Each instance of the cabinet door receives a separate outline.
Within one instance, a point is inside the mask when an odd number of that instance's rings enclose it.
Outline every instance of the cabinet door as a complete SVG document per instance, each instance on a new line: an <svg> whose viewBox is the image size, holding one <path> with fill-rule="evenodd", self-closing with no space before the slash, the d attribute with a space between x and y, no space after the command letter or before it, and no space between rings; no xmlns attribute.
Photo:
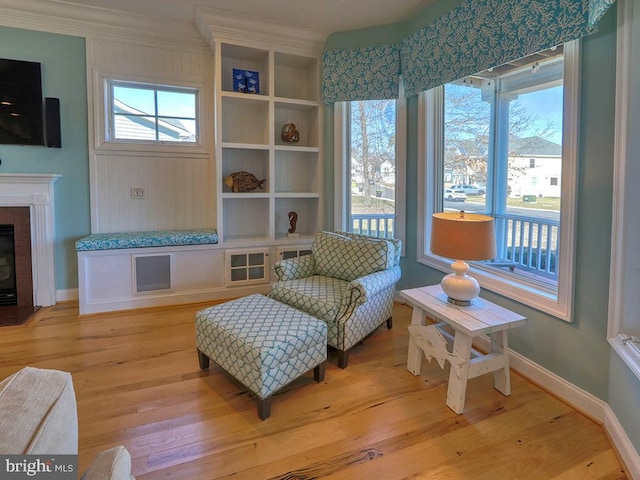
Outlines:
<svg viewBox="0 0 640 480"><path fill-rule="evenodd" d="M269 283L269 251L266 247L262 249L229 250L225 252L225 280L226 286L244 285Z"/></svg>
<svg viewBox="0 0 640 480"><path fill-rule="evenodd" d="M308 255L312 253L310 244L305 245L299 245L287 246L279 247L278 252L278 260L284 260L298 257Z"/></svg>

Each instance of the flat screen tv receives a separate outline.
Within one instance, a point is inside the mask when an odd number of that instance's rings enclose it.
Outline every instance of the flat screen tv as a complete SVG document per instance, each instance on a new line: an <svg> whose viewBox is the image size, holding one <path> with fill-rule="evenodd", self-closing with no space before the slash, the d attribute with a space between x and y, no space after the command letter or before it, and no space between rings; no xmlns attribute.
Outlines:
<svg viewBox="0 0 640 480"><path fill-rule="evenodd" d="M0 59L0 144L37 145L44 145L44 125L41 74L41 63L7 59Z"/></svg>

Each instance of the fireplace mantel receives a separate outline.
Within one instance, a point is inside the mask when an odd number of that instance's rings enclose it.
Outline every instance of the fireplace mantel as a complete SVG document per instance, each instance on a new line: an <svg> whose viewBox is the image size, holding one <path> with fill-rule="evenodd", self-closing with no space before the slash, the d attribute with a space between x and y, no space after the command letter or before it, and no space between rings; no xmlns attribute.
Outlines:
<svg viewBox="0 0 640 480"><path fill-rule="evenodd" d="M55 261L54 252L55 233L54 224L54 194L53 183L62 176L58 174L26 174L0 173L0 207L15 206L30 206L31 226L31 245L33 265L33 280L34 304L40 306L49 306L56 304L56 296L54 266Z"/></svg>

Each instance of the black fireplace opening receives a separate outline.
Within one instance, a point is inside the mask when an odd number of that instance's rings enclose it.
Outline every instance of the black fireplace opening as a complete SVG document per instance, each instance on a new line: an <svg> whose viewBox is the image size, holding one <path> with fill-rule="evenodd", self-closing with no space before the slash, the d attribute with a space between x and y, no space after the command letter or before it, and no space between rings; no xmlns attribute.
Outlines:
<svg viewBox="0 0 640 480"><path fill-rule="evenodd" d="M15 253L14 225L0 225L0 305L17 305L17 291L16 276Z"/></svg>

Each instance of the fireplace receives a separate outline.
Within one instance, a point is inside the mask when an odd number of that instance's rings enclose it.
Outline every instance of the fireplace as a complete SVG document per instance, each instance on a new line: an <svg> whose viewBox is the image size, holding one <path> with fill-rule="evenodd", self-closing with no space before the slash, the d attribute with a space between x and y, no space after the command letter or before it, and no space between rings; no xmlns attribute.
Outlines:
<svg viewBox="0 0 640 480"><path fill-rule="evenodd" d="M0 325L12 325L24 323L38 309L34 305L31 245L31 224L29 207L0 207Z"/></svg>
<svg viewBox="0 0 640 480"><path fill-rule="evenodd" d="M33 311L39 307L54 305L56 301L54 266L54 225L53 184L61 176L54 174L22 174L0 173L0 225L14 225L14 239L13 243L15 267L14 273L17 293L17 304L7 305L0 300L0 315L5 312L4 317L16 315L10 311ZM9 241L2 238L0 248L0 298L7 285L1 279L8 274L3 263L11 263L6 253L2 261L2 246Z"/></svg>
<svg viewBox="0 0 640 480"><path fill-rule="evenodd" d="M14 234L15 230L13 224L0 224L0 306L7 305L17 305L18 301L17 294L15 252Z"/></svg>

